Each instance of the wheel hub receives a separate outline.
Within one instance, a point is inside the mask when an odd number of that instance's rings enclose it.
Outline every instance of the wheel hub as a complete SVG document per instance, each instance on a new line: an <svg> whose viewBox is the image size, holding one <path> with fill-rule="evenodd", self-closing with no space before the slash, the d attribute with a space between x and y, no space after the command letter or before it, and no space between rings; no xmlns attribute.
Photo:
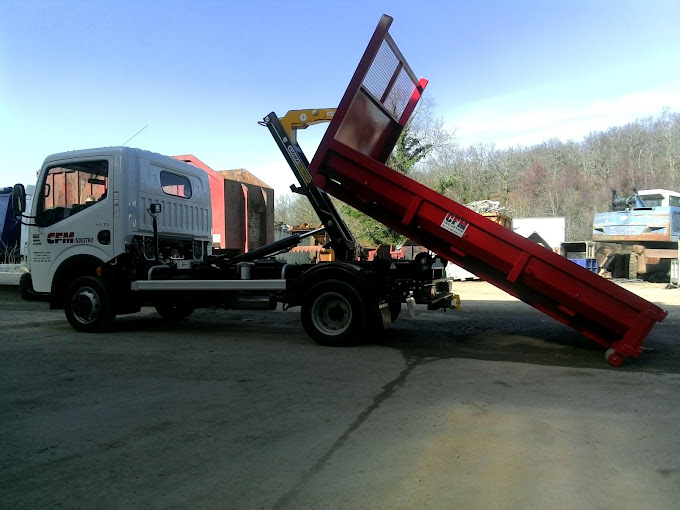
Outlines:
<svg viewBox="0 0 680 510"><path fill-rule="evenodd" d="M72 308L74 316L78 321L85 324L91 322L96 318L100 310L100 302L96 293L91 288L83 288L73 297Z"/></svg>
<svg viewBox="0 0 680 510"><path fill-rule="evenodd" d="M352 311L349 303L342 295L335 293L329 293L319 297L313 305L312 314L312 321L317 329L327 335L337 335L341 334L349 328L352 320Z"/></svg>

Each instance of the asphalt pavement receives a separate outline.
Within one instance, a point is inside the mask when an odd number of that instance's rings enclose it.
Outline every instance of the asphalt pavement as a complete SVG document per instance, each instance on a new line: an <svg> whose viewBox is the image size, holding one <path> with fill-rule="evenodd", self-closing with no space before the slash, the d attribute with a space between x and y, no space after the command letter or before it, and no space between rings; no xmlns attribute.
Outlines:
<svg viewBox="0 0 680 510"><path fill-rule="evenodd" d="M677 509L680 505L680 373L679 362L680 290L657 287L639 289L670 312L668 318L652 330L641 357L615 369L606 365L602 348L527 306L479 282L458 285L464 307L458 312L424 312L412 319L401 317L387 334L366 345L347 348L318 347L304 334L297 311L249 312L201 310L182 322L168 323L151 310L117 319L112 334L78 334L67 325L62 311L52 311L44 304L17 301L16 289L0 288L0 508L385 508L631 508Z"/></svg>

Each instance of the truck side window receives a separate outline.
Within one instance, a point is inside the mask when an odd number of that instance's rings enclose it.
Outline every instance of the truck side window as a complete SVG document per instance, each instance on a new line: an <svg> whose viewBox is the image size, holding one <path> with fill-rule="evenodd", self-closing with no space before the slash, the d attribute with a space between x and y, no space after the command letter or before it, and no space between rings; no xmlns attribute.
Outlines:
<svg viewBox="0 0 680 510"><path fill-rule="evenodd" d="M108 186L108 161L96 161L75 162L49 168L40 192L36 222L41 227L49 226L75 214L96 203L106 199Z"/></svg>
<svg viewBox="0 0 680 510"><path fill-rule="evenodd" d="M187 177L164 171L160 171L160 182L162 190L165 194L182 198L191 198L192 194L191 184Z"/></svg>

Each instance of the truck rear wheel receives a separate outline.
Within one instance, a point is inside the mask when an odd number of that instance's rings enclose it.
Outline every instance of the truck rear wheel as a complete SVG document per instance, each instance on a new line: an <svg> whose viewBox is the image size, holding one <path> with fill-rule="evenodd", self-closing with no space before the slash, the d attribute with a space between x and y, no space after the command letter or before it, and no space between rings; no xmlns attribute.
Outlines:
<svg viewBox="0 0 680 510"><path fill-rule="evenodd" d="M363 340L367 331L367 311L365 303L359 292L346 282L338 280L327 280L314 285L306 294L302 303L301 316L303 325L308 335L320 345L335 346L355 345Z"/></svg>
<svg viewBox="0 0 680 510"><path fill-rule="evenodd" d="M155 306L156 311L166 320L181 320L186 318L190 316L193 312L195 308L189 305L177 304L173 305L167 304L159 304Z"/></svg>
<svg viewBox="0 0 680 510"><path fill-rule="evenodd" d="M65 296L64 307L66 318L73 328L82 332L102 332L109 329L115 317L111 300L111 292L107 283L99 277L84 276L76 279L68 288Z"/></svg>

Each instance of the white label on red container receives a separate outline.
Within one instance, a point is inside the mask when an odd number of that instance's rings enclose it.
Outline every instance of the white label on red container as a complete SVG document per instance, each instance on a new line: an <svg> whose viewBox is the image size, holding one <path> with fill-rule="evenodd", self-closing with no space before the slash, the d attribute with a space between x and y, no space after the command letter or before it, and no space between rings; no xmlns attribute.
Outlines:
<svg viewBox="0 0 680 510"><path fill-rule="evenodd" d="M447 213L441 225L442 228L454 234L459 237L463 236L469 225L469 223L462 219L458 218L450 213Z"/></svg>

